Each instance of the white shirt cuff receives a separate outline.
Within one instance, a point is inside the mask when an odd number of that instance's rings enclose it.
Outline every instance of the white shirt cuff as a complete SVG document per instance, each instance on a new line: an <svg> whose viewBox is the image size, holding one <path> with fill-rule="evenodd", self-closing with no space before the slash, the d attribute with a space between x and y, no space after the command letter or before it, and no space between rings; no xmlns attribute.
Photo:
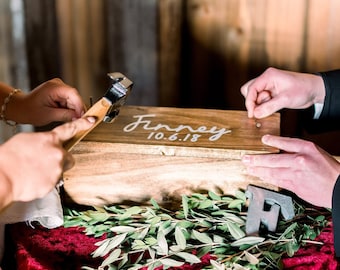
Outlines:
<svg viewBox="0 0 340 270"><path fill-rule="evenodd" d="M319 119L320 116L323 109L324 104L322 103L315 103L314 106L314 115L313 119Z"/></svg>

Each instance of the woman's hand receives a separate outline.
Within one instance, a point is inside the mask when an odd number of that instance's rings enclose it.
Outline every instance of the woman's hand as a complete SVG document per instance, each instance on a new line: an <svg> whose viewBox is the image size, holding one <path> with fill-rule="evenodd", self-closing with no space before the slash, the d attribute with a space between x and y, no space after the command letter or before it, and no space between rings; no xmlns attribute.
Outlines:
<svg viewBox="0 0 340 270"><path fill-rule="evenodd" d="M284 153L278 154L252 155L245 155L242 160L247 167L248 173L258 177L269 183L291 191L303 199L317 206L331 207L332 194L334 185L340 173L340 163L322 149L311 142L299 139L282 137L269 135L265 135L262 139L263 143L270 146L275 147L284 151Z"/></svg>
<svg viewBox="0 0 340 270"><path fill-rule="evenodd" d="M74 160L70 153L63 148L63 143L71 138L79 131L91 128L95 120L92 116L86 119L82 118L59 126L48 132L26 133L19 133L0 146L0 179L1 183L0 194L0 209L5 206L14 201L29 201L37 198L41 198L54 188L64 171L71 168L74 164Z"/></svg>
<svg viewBox="0 0 340 270"><path fill-rule="evenodd" d="M17 94L12 97L13 101L11 100L6 111L8 110L8 114L14 116L7 119L14 120L19 123L30 124L37 126L42 126L54 122L67 122L81 117L85 111L85 107L81 97L76 89L63 83L63 81L59 79L52 79L40 85L27 94Z"/></svg>
<svg viewBox="0 0 340 270"><path fill-rule="evenodd" d="M316 103L323 103L325 96L325 87L322 77L312 74L285 71L273 68L269 68L258 77L249 81L241 87L241 92L245 99L245 104L248 111L248 117L263 118L276 112L283 108L298 109L308 108L310 106Z"/></svg>

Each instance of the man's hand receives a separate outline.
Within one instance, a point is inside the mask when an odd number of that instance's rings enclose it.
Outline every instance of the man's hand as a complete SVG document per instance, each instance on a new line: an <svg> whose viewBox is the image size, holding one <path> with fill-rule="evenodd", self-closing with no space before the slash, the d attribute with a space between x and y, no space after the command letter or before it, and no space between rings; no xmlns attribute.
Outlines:
<svg viewBox="0 0 340 270"><path fill-rule="evenodd" d="M245 155L242 159L243 163L247 166L248 173L258 177L269 183L291 191L303 199L317 206L331 207L332 193L335 182L340 172L340 163L330 155L320 148L311 142L299 139L282 137L269 135L265 135L262 139L264 144L281 149L285 153L277 154L251 155Z"/></svg>
<svg viewBox="0 0 340 270"><path fill-rule="evenodd" d="M308 108L310 106L316 103L323 103L325 96L325 87L322 78L318 75L285 71L273 68L269 68L258 77L248 82L241 87L241 92L245 99L245 103L249 117L262 118L266 117L278 111L283 108L298 109Z"/></svg>

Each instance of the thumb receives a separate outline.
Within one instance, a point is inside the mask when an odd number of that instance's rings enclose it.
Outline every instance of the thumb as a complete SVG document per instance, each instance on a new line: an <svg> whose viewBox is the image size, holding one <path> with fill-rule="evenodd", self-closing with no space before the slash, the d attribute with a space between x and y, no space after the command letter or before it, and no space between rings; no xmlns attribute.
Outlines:
<svg viewBox="0 0 340 270"><path fill-rule="evenodd" d="M52 132L56 133L57 136L61 142L64 142L70 139L76 135L79 131L90 129L96 121L97 120L93 117L88 117L84 118L80 118L71 122L66 123L59 126L53 129Z"/></svg>
<svg viewBox="0 0 340 270"><path fill-rule="evenodd" d="M273 98L269 97L271 96L267 94L262 96L261 97L262 100L259 101L260 104L254 109L254 116L259 119L264 118L271 115L276 112L283 108L279 99L275 97Z"/></svg>

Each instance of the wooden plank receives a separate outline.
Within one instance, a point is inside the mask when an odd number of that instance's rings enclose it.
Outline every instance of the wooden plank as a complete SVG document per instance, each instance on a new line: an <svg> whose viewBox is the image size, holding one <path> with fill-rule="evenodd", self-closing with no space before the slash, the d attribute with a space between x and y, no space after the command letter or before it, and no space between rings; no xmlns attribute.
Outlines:
<svg viewBox="0 0 340 270"><path fill-rule="evenodd" d="M159 69L159 106L172 106L179 103L180 97L179 91L174 91L174 89L180 89L181 56L182 40L183 10L183 0L164 0L162 1L158 1L158 7L159 13L158 17L159 33L158 32L159 40Z"/></svg>
<svg viewBox="0 0 340 270"><path fill-rule="evenodd" d="M307 26L306 45L307 62L306 65L308 71L314 72L339 68L340 64L340 59L334 56L340 54L340 19L339 15L340 7L340 2L338 1L327 0L322 2L322 4L317 0L311 0L309 5Z"/></svg>
<svg viewBox="0 0 340 270"><path fill-rule="evenodd" d="M156 199L159 203L169 203L177 201L181 194L187 194L200 190L212 190L230 193L240 188L245 188L249 183L269 187L260 180L246 174L245 168L240 159L246 153L260 153L277 152L277 150L263 145L260 139L266 133L279 135L280 122L278 113L261 121L261 128L256 127L254 120L248 118L245 111L232 111L170 108L162 107L146 107L124 106L121 111L119 116L113 124L101 124L85 137L72 151L76 161L76 166L64 174L64 187L68 198L79 204L96 205L119 203L126 201L144 202L152 198Z"/></svg>
<svg viewBox="0 0 340 270"><path fill-rule="evenodd" d="M9 3L10 0L0 1L0 41L1 39L0 46L0 79L5 82L9 83L11 82L10 69L10 59L8 56L10 55L9 51L11 39L11 28L10 24L11 20L11 14L10 10Z"/></svg>
<svg viewBox="0 0 340 270"><path fill-rule="evenodd" d="M158 94L158 35L157 16L158 12L157 6L158 0L145 0L141 1L137 0L107 0L108 38L108 44L109 67L112 72L117 71L121 72L130 78L134 81L134 94L129 97L128 103L135 105L157 105L159 97Z"/></svg>
<svg viewBox="0 0 340 270"><path fill-rule="evenodd" d="M254 119L248 119L246 111L234 111L212 110L158 107L126 106L121 109L119 116L113 124L102 123L84 138L84 141L115 143L132 145L132 149L136 149L141 145L156 145L167 146L202 147L216 149L226 149L227 152L234 148L237 152L239 149L246 150L263 151L267 152L272 150L261 143L261 137L265 134L273 134L279 135L279 129L280 119L277 113L263 120L258 120L261 125L260 129L256 127Z"/></svg>
<svg viewBox="0 0 340 270"><path fill-rule="evenodd" d="M109 71L105 55L107 54L105 32L106 34L105 19L104 13L105 9L104 1L64 0L58 0L56 3L57 17L58 15L59 42L61 49L61 76L64 81L78 89L85 102L89 104L90 97L95 101L101 98L106 89L107 85L106 75Z"/></svg>
<svg viewBox="0 0 340 270"><path fill-rule="evenodd" d="M261 181L246 174L245 168L240 160L192 157L147 155L143 154L129 154L109 152L94 151L90 147L88 150L75 156L77 165L64 175L64 187L66 194L65 203L73 202L84 205L107 205L115 203L135 202L142 203L147 202L152 198L162 205L167 204L176 204L181 195L206 190L214 191L218 193L223 192L227 194L232 194L240 188L246 189L247 184L251 184L272 188Z"/></svg>
<svg viewBox="0 0 340 270"><path fill-rule="evenodd" d="M306 25L305 25L307 9L307 1L284 0L286 1L267 1L265 9L265 22L263 30L264 34L264 44L269 63L273 66L280 67L292 70L300 70L302 66L305 55L304 56L305 31ZM289 26L286 25L289 19Z"/></svg>
<svg viewBox="0 0 340 270"><path fill-rule="evenodd" d="M73 1L67 0L57 0L56 3L56 9L58 28L59 37L58 44L60 48L61 66L61 78L68 84L77 87L77 82L76 75L77 63L75 59L74 50L75 50L73 30L74 30L73 23L73 11L74 13L73 5Z"/></svg>
<svg viewBox="0 0 340 270"><path fill-rule="evenodd" d="M12 40L12 34L11 19L10 0L0 1L0 41L1 39L0 46L0 80L9 84L11 84L13 78L11 72L11 67L13 64L11 56L12 54L11 48ZM12 129L8 129L2 120L0 123L0 143L4 143L6 140L12 136Z"/></svg>
<svg viewBox="0 0 340 270"><path fill-rule="evenodd" d="M25 12L25 19L26 39L28 66L31 88L33 88L45 81L52 78L60 76L59 55L57 37L56 32L57 32L55 8L54 1L34 0L23 1Z"/></svg>

